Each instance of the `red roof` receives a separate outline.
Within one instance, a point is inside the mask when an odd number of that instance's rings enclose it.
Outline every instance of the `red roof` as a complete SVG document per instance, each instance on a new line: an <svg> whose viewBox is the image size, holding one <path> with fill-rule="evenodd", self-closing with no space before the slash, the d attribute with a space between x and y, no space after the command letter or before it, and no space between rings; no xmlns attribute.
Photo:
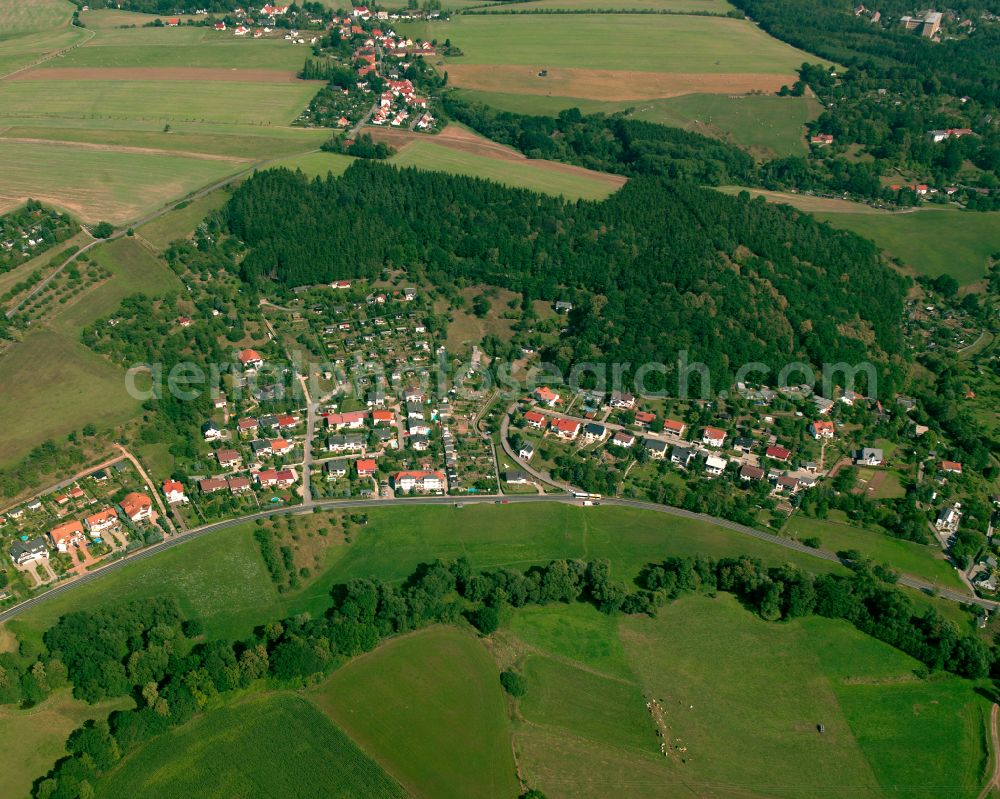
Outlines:
<svg viewBox="0 0 1000 799"><path fill-rule="evenodd" d="M790 457L791 453L788 449L780 446L771 446L766 449L766 455L767 457L783 461L787 460Z"/></svg>
<svg viewBox="0 0 1000 799"><path fill-rule="evenodd" d="M176 492L180 492L183 493L183 485L178 481L168 480L164 482L162 487L164 494L168 494Z"/></svg>
<svg viewBox="0 0 1000 799"><path fill-rule="evenodd" d="M944 460L941 463L941 470L943 471L957 473L962 473L963 469L962 463Z"/></svg>
<svg viewBox="0 0 1000 799"><path fill-rule="evenodd" d="M126 495L120 504L124 512L131 518L135 516L139 513L152 508L152 502L149 497L144 494L133 492Z"/></svg>
<svg viewBox="0 0 1000 799"><path fill-rule="evenodd" d="M546 418L543 414L533 411L529 411L524 414L525 420L533 424L544 425L546 422Z"/></svg>
<svg viewBox="0 0 1000 799"><path fill-rule="evenodd" d="M724 440L726 436L726 432L721 429L713 427L705 427L703 433L703 438L713 440Z"/></svg>
<svg viewBox="0 0 1000 799"><path fill-rule="evenodd" d="M648 424L652 422L655 418L655 414L649 412L643 411L635 411L635 419L637 423L644 424Z"/></svg>
<svg viewBox="0 0 1000 799"><path fill-rule="evenodd" d="M683 422L681 422L669 419L665 419L663 425L664 430L678 434L682 433L686 426ZM638 412L635 417L638 418Z"/></svg>
<svg viewBox="0 0 1000 799"><path fill-rule="evenodd" d="M359 475L371 474L375 472L377 467L376 461L373 459L358 459L356 462L356 468Z"/></svg>
<svg viewBox="0 0 1000 799"><path fill-rule="evenodd" d="M244 366L252 362L262 362L263 360L262 356L256 351L252 349L244 349L238 354L238 358Z"/></svg>
<svg viewBox="0 0 1000 799"><path fill-rule="evenodd" d="M571 419L561 419L554 419L551 426L554 431L568 433L574 433L578 431L580 427L580 423Z"/></svg>

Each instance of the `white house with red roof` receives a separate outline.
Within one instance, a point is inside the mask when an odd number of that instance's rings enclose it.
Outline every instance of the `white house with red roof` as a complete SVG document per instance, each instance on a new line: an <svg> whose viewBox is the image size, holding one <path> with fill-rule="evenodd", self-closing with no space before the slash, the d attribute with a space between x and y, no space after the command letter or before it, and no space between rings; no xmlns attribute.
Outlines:
<svg viewBox="0 0 1000 799"><path fill-rule="evenodd" d="M121 502L120 506L127 517L134 522L149 520L152 515L152 500L145 494L133 492L126 495Z"/></svg>
<svg viewBox="0 0 1000 799"><path fill-rule="evenodd" d="M548 406L549 407L554 407L559 401L560 395L546 386L541 386L534 391L532 396L539 402Z"/></svg>
<svg viewBox="0 0 1000 799"><path fill-rule="evenodd" d="M669 419L665 419L663 423L663 429L664 433L677 437L682 437L687 426L682 422Z"/></svg>
<svg viewBox="0 0 1000 799"><path fill-rule="evenodd" d="M243 350L238 353L238 359L245 370L254 370L260 368L264 363L264 359L256 350L248 348Z"/></svg>
<svg viewBox="0 0 1000 799"><path fill-rule="evenodd" d="M167 480L162 484L162 490L168 504L186 503L188 500L183 490L183 486L179 481Z"/></svg>
<svg viewBox="0 0 1000 799"><path fill-rule="evenodd" d="M377 462L373 459L365 458L355 460L356 471L359 478L368 477L372 476L375 472L377 467Z"/></svg>
<svg viewBox="0 0 1000 799"><path fill-rule="evenodd" d="M412 470L397 472L393 477L393 484L396 490L403 491L416 491L424 493L441 492L446 488L446 479L444 473L434 470Z"/></svg>
<svg viewBox="0 0 1000 799"><path fill-rule="evenodd" d="M89 516L84 519L84 524L87 530L92 537L99 537L104 532L110 529L117 527L119 518L117 513L114 509L109 507Z"/></svg>
<svg viewBox="0 0 1000 799"><path fill-rule="evenodd" d="M725 431L721 429L709 426L703 429L702 439L702 443L706 445L721 448L724 444L727 435Z"/></svg>
<svg viewBox="0 0 1000 799"><path fill-rule="evenodd" d="M835 427L833 422L829 420L815 420L809 426L809 431L816 440L825 439L833 439L835 434Z"/></svg>
<svg viewBox="0 0 1000 799"><path fill-rule="evenodd" d="M81 523L77 520L73 520L59 525L51 530L49 536L53 544L59 552L66 553L71 546L79 545L85 541L84 529Z"/></svg>
<svg viewBox="0 0 1000 799"><path fill-rule="evenodd" d="M290 469L277 470L271 469L258 471L255 475L259 485L263 488L288 488L296 482L296 474L294 470Z"/></svg>
<svg viewBox="0 0 1000 799"><path fill-rule="evenodd" d="M565 440L572 441L576 439L579 434L581 426L579 422L572 419L560 418L552 421L550 428L555 435L560 438Z"/></svg>

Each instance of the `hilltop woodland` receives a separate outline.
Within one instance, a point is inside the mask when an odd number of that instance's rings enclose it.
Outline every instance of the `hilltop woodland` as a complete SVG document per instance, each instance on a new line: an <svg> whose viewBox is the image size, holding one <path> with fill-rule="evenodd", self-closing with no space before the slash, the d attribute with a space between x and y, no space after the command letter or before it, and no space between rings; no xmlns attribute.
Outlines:
<svg viewBox="0 0 1000 799"><path fill-rule="evenodd" d="M793 184L803 188L820 185L824 172L846 168L845 145L859 145L876 160L867 166L876 176L897 168L925 175L939 186L957 182L991 191L987 197L971 190L964 192L969 209L994 210L1000 206L1000 134L994 122L1000 110L1000 26L978 19L986 4L973 1L948 4L958 19L969 17L974 24L962 27L945 17L944 37L936 43L899 25L899 16L915 11L909 0L890 0L877 5L884 20L875 23L867 13L855 17L847 3L831 0L789 3L784 0L732 0L768 33L794 46L848 67L835 76L825 68L803 65L799 82L788 91L800 94L808 84L826 108L812 126L812 132L833 133L839 146L816 151L811 159L789 158L767 164L762 177L774 184ZM934 144L926 136L930 129L970 128L977 134ZM870 184L868 197L887 192ZM910 192L902 192L900 200L914 202ZM972 178L965 177L966 163L974 167Z"/></svg>
<svg viewBox="0 0 1000 799"><path fill-rule="evenodd" d="M572 336L564 337L548 357L564 369L581 361L602 360L633 364L674 359L681 349L710 367L715 388L728 387L739 364L760 360L776 371L792 357L816 363L881 361L889 378L889 360L902 346L898 325L905 280L881 264L875 245L852 234L833 230L796 211L744 196L734 197L662 178L636 177L605 202L570 202L484 181L360 161L338 178L312 180L286 170L267 170L244 182L224 209L225 226L250 249L234 267L244 282L260 288L324 283L336 279L377 276L385 267L405 268L438 285L488 283L522 293L525 302L569 295L578 301L570 317ZM346 210L364 207L363 216Z"/></svg>
<svg viewBox="0 0 1000 799"><path fill-rule="evenodd" d="M907 652L933 670L945 670L973 679L988 675L994 655L977 637L962 634L930 608L918 615L907 598L893 587L894 575L882 567L859 566L851 576L811 575L789 566L769 568L748 557L717 560L697 556L649 564L630 584L612 579L607 563L559 560L521 572L504 569L474 572L466 559L421 565L402 585L360 578L332 587L332 604L322 617L299 616L265 624L243 641L205 641L198 621L185 619L172 599L148 599L101 610L85 610L66 614L44 634L45 651L21 674L7 665L11 655L0 655L5 685L44 679L47 672L68 673L74 695L91 703L114 697L134 696L136 709L115 711L105 720L89 721L68 736L68 754L35 786L34 796L44 799L70 799L91 794L92 786L123 757L172 727L186 723L219 693L268 685L293 687L317 680L351 658L374 648L382 639L433 624L470 624L486 636L499 629L514 608L543 604L587 602L605 614L653 614L666 603L688 592L730 592L765 620L777 621L813 615L844 619L862 631ZM6 692L6 701L18 701L16 693Z"/></svg>

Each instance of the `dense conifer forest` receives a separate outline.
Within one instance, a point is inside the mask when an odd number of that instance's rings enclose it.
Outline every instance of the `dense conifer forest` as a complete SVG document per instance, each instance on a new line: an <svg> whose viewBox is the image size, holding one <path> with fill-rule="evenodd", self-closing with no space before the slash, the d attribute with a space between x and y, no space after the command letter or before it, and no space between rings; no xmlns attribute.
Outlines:
<svg viewBox="0 0 1000 799"><path fill-rule="evenodd" d="M341 178L309 179L283 169L257 173L236 192L224 211L229 231L250 247L237 266L244 281L260 286L271 281L287 287L378 275L384 267L402 268L437 285L488 283L522 293L525 299L555 300L570 291L579 299L570 317L571 333L550 356L562 368L579 361L673 362L680 349L711 367L716 387L729 387L734 368L749 361L762 361L777 370L792 357L818 363L872 359L883 363L900 350L899 320L905 280L882 264L872 242L836 230L794 210L661 178L636 177L607 201L573 203L471 178L395 168L372 162L355 162Z"/></svg>

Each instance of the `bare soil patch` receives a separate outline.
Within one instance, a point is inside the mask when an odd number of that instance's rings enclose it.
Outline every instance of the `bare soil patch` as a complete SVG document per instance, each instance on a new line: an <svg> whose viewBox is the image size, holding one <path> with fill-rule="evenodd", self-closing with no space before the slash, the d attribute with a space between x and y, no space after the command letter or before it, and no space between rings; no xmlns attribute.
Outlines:
<svg viewBox="0 0 1000 799"><path fill-rule="evenodd" d="M464 65L448 63L449 81L455 86L483 91L585 98L593 100L622 101L644 100L673 97L693 93L743 94L754 90L774 92L795 79L794 75L755 73L662 73L571 68L548 68L546 77L538 77L543 66Z"/></svg>
<svg viewBox="0 0 1000 799"><path fill-rule="evenodd" d="M183 81L274 83L296 83L300 80L293 71L262 69L178 67L153 67L119 68L105 67L53 68L27 70L10 76L8 80L71 81L151 81Z"/></svg>

